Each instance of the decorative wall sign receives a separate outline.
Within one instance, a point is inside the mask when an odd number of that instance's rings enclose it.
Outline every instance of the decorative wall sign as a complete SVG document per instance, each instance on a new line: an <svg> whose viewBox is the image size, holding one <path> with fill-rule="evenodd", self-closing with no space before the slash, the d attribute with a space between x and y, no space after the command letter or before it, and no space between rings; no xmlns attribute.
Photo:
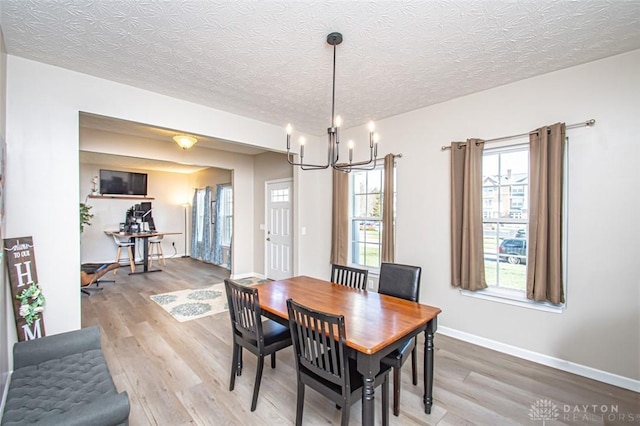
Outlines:
<svg viewBox="0 0 640 426"><path fill-rule="evenodd" d="M38 282L33 241L33 237L21 237L4 239L4 254L8 271L17 333L19 341L32 340L46 335L45 330L43 313L45 300Z"/></svg>

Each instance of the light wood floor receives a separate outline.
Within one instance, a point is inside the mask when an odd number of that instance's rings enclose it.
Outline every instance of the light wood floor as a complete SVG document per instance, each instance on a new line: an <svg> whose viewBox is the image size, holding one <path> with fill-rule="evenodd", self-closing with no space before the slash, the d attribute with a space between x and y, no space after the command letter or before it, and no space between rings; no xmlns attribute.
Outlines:
<svg viewBox="0 0 640 426"><path fill-rule="evenodd" d="M150 295L191 288L197 288L221 282L229 274L225 270L187 258L168 259L163 272L129 276L126 268L120 268L115 283L103 283L101 291L93 291L91 296L82 296L82 327L98 325L102 328L102 346L117 388L128 392L131 403L130 425L290 425L295 421L296 378L292 350L280 351L275 370L266 361L257 409L249 412L255 372L255 357L245 352L243 375L237 378L234 392L228 390L231 350L229 316L226 312L180 324L151 300ZM460 425L464 424L495 425L519 424L542 425L542 416L532 418L532 405L539 401L552 404L546 424L588 425L605 424L640 424L640 394L632 392L519 359L441 335L436 335L434 398L435 402L431 415L424 414L422 403L422 379L417 387L411 384L409 362L403 369L400 417L390 416L392 425ZM309 388L305 395L304 425L340 424L340 413L333 404ZM358 401L352 408L350 425L361 425L361 405ZM380 398L376 398L376 423L380 424ZM618 411L602 416L602 407L612 410ZM424 342L420 335L420 360ZM421 362L418 373L422 376ZM583 405L590 406L585 412Z"/></svg>

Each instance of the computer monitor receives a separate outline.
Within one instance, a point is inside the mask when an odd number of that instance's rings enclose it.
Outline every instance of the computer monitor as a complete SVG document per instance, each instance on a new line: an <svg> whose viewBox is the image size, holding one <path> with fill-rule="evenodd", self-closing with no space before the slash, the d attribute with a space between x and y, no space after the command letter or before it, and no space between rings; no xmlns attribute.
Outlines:
<svg viewBox="0 0 640 426"><path fill-rule="evenodd" d="M148 230L151 231L155 231L155 225L154 220L152 216L152 203L150 202L142 202L140 205L140 211L142 212L142 216L141 218L142 222L144 222L148 223Z"/></svg>

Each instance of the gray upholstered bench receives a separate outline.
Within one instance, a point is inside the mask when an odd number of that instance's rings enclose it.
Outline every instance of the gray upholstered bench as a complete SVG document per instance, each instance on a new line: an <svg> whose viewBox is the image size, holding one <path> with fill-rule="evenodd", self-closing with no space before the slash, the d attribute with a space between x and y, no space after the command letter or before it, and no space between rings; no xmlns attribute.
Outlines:
<svg viewBox="0 0 640 426"><path fill-rule="evenodd" d="M127 425L130 408L127 392L118 393L111 377L101 349L100 330L97 326L84 329L17 343L13 347L14 369L11 377L1 425L23 425L27 424L50 425Z"/></svg>

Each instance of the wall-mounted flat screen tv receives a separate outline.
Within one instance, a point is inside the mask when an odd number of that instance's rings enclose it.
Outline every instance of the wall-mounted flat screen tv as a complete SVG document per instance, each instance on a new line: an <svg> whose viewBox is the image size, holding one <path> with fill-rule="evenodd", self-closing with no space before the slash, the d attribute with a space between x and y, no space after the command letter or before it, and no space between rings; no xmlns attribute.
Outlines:
<svg viewBox="0 0 640 426"><path fill-rule="evenodd" d="M122 171L106 170L100 169L100 190L101 194L118 195L132 195L147 196L147 174L143 173L127 172Z"/></svg>

